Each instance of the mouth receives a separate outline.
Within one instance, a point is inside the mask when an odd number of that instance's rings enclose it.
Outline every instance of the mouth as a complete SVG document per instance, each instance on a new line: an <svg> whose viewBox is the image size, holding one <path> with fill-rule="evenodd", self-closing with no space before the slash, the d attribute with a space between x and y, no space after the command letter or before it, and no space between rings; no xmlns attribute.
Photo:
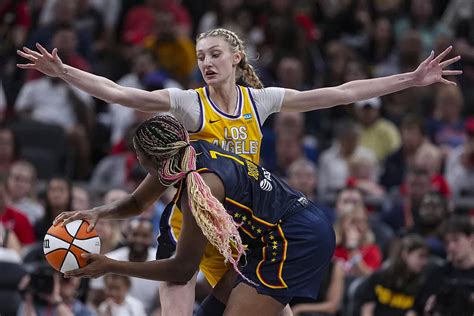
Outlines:
<svg viewBox="0 0 474 316"><path fill-rule="evenodd" d="M206 70L204 74L206 78L214 78L217 74L217 73L211 70Z"/></svg>

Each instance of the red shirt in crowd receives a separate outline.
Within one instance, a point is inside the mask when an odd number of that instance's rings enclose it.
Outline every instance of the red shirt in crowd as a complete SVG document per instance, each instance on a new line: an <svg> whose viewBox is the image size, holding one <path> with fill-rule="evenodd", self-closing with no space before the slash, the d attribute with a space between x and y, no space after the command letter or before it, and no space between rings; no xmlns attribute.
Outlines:
<svg viewBox="0 0 474 316"><path fill-rule="evenodd" d="M20 242L24 245L31 244L35 242L35 237L33 228L29 221L27 217L20 212L12 208L7 206L4 213L0 215L0 220L4 225L7 229L11 229L17 236Z"/></svg>
<svg viewBox="0 0 474 316"><path fill-rule="evenodd" d="M365 246L360 247L358 250L362 256L362 259L365 265L375 270L381 266L382 260L382 255L380 250L378 246L374 244L370 244ZM335 248L334 258L342 260L345 262L350 259L350 253L348 249L340 245Z"/></svg>

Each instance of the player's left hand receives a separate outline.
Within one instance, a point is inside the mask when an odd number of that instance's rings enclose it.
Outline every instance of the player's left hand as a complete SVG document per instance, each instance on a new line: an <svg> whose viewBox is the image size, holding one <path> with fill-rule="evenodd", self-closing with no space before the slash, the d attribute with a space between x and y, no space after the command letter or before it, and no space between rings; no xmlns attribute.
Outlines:
<svg viewBox="0 0 474 316"><path fill-rule="evenodd" d="M103 255L99 254L91 254L85 253L80 255L89 262L86 266L80 269L72 270L64 273L64 277L70 277L91 278L97 278L104 275L110 271L110 265L113 260Z"/></svg>
<svg viewBox="0 0 474 316"><path fill-rule="evenodd" d="M459 55L458 56L442 61L449 53L452 49L452 46L450 46L437 56L434 58L434 51L431 52L430 56L419 65L417 69L413 72L415 84L415 86L425 86L430 85L437 82L440 82L445 84L456 85L456 82L445 79L443 76L458 75L462 74L462 70L445 70L445 68L461 59Z"/></svg>

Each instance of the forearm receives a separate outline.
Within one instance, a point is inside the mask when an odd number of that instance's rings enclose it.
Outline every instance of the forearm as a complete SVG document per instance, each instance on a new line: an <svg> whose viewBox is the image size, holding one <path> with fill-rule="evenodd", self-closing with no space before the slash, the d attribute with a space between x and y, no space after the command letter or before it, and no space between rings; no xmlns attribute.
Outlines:
<svg viewBox="0 0 474 316"><path fill-rule="evenodd" d="M87 93L104 101L110 103L120 103L120 100L118 92L120 91L119 86L114 82L104 77L99 76L89 73L68 65L64 64L63 72L58 76L63 80Z"/></svg>
<svg viewBox="0 0 474 316"><path fill-rule="evenodd" d="M348 104L355 102L369 99L374 97L381 96L403 90L415 86L413 75L412 73L405 73L384 77L352 81L336 87L346 93L345 94L346 98L343 103Z"/></svg>
<svg viewBox="0 0 474 316"><path fill-rule="evenodd" d="M140 204L132 194L130 194L124 198L110 204L100 206L96 208L99 211L101 219L124 219L138 215L142 213L145 208Z"/></svg>
<svg viewBox="0 0 474 316"><path fill-rule="evenodd" d="M191 264L174 258L167 259L143 262L111 261L109 271L112 273L145 279L179 283L184 283L191 280L198 267L193 268Z"/></svg>

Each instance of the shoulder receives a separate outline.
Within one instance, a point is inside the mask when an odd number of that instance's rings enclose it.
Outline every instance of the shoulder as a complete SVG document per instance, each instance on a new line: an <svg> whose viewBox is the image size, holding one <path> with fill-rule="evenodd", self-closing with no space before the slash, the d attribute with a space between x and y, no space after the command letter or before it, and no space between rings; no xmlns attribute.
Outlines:
<svg viewBox="0 0 474 316"><path fill-rule="evenodd" d="M248 87L248 89L252 97L256 99L260 99L272 96L279 96L283 97L285 93L285 89L280 87L268 87L260 89L259 89Z"/></svg>

